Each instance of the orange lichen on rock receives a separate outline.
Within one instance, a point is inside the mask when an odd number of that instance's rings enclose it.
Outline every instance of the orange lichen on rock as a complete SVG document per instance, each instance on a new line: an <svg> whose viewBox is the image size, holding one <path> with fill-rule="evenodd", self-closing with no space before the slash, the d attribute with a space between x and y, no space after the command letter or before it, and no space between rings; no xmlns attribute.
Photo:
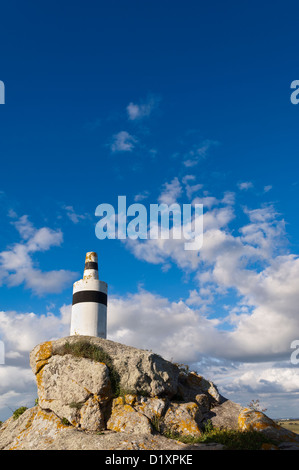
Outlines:
<svg viewBox="0 0 299 470"><path fill-rule="evenodd" d="M131 405L125 404L120 404L119 400L115 398L111 414L109 419L107 423L107 429L112 430L118 432L125 432L123 431L134 433L149 434L153 431L149 420L146 416L139 412L134 409Z"/></svg>
<svg viewBox="0 0 299 470"><path fill-rule="evenodd" d="M179 434L183 436L199 436L202 434L199 428L198 423L200 421L201 415L198 405L193 402L188 403L171 403L165 415L163 422L163 428L175 434Z"/></svg>
<svg viewBox="0 0 299 470"><path fill-rule="evenodd" d="M126 394L125 397L125 403L129 405L134 405L136 403L137 399L137 395L135 394Z"/></svg>
<svg viewBox="0 0 299 470"><path fill-rule="evenodd" d="M35 365L36 363L35 370L35 374L37 374L43 366L47 363L49 359L52 355L52 343L53 342L50 341L40 344L36 350L35 355Z"/></svg>
<svg viewBox="0 0 299 470"><path fill-rule="evenodd" d="M299 442L299 435L294 433L293 432L283 428L263 413L258 411L252 410L248 408L244 408L241 412L238 418L238 422L240 430L245 431L257 431L261 432L269 438L274 440L278 442Z"/></svg>

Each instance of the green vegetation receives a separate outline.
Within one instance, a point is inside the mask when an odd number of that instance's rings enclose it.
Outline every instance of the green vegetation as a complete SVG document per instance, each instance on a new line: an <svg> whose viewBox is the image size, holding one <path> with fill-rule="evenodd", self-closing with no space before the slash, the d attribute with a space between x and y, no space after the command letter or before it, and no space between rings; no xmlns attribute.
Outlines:
<svg viewBox="0 0 299 470"><path fill-rule="evenodd" d="M60 347L56 352L56 354L63 355L70 354L76 357L87 358L97 362L103 362L106 364L111 362L111 359L109 355L99 347L84 340L82 340L72 343L67 342Z"/></svg>
<svg viewBox="0 0 299 470"><path fill-rule="evenodd" d="M217 443L222 444L229 450L260 450L263 443L274 444L274 442L269 440L261 433L257 431L246 431L214 429L212 431L204 432L200 437L185 436L175 435L168 432L163 433L166 437L178 440L184 443L189 444L212 443Z"/></svg>
<svg viewBox="0 0 299 470"><path fill-rule="evenodd" d="M162 420L161 416L157 415L156 415L152 418L151 423L154 429L157 433L162 433L163 435L163 432L161 432L161 428Z"/></svg>
<svg viewBox="0 0 299 470"><path fill-rule="evenodd" d="M64 418L61 419L61 423L66 426L71 426L71 424L68 419L64 417Z"/></svg>
<svg viewBox="0 0 299 470"><path fill-rule="evenodd" d="M74 408L75 409L80 410L84 404L85 403L79 402L71 402L69 405L70 408Z"/></svg>
<svg viewBox="0 0 299 470"><path fill-rule="evenodd" d="M24 406L20 407L13 412L13 419L15 420L19 418L19 416L21 416L28 408Z"/></svg>
<svg viewBox="0 0 299 470"><path fill-rule="evenodd" d="M261 433L257 431L243 431L226 429L214 428L211 422L208 421L205 426L202 435L197 437L189 436L183 436L173 433L168 430L164 430L163 434L165 437L177 440L186 444L216 443L224 445L227 450L260 450L263 443L264 444L271 444L275 445L275 443L267 438Z"/></svg>
<svg viewBox="0 0 299 470"><path fill-rule="evenodd" d="M114 367L112 359L109 354L102 349L98 346L91 343L87 341L81 340L73 343L67 342L59 348L56 352L56 354L61 355L71 354L75 357L82 358L86 358L96 362L100 362L105 363L109 370L111 385L114 397L118 397L120 394L120 378L118 373Z"/></svg>

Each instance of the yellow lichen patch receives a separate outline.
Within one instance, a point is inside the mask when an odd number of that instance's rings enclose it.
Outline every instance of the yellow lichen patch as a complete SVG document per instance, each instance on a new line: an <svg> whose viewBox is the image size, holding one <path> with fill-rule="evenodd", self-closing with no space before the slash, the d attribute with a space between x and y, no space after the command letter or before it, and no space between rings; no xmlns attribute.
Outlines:
<svg viewBox="0 0 299 470"><path fill-rule="evenodd" d="M126 412L132 413L130 412L135 412L135 411L131 405L125 404L123 406L123 410Z"/></svg>
<svg viewBox="0 0 299 470"><path fill-rule="evenodd" d="M38 374L41 369L48 363L48 360L42 360L38 362L36 369L36 374Z"/></svg>
<svg viewBox="0 0 299 470"><path fill-rule="evenodd" d="M125 404L124 405L115 407L113 409L110 417L107 423L107 429L109 429L117 432L121 432L125 431L127 427L131 428L138 424L138 420L142 415L136 412L132 406ZM145 419L144 415L142 419Z"/></svg>
<svg viewBox="0 0 299 470"><path fill-rule="evenodd" d="M129 405L133 405L135 404L137 399L137 395L135 394L128 394L126 395L125 396L125 403Z"/></svg>
<svg viewBox="0 0 299 470"><path fill-rule="evenodd" d="M48 424L53 424L56 426L57 430L68 428L68 425L63 424L61 420L51 412L47 412L40 408L36 416L36 418L39 418L43 420L43 421L47 421L50 423Z"/></svg>
<svg viewBox="0 0 299 470"><path fill-rule="evenodd" d="M24 428L20 433L15 439L12 444L12 446L8 449L11 450L15 450L21 448L23 439L28 435L31 430L32 424L37 412L36 408L34 407L26 412L27 417L27 421L24 424Z"/></svg>
<svg viewBox="0 0 299 470"><path fill-rule="evenodd" d="M248 419L247 414L250 410L248 408L244 408L240 414L239 413L238 420L238 427L243 431L247 430L248 428Z"/></svg>
<svg viewBox="0 0 299 470"><path fill-rule="evenodd" d="M167 411L163 421L163 427L168 431L175 434L179 434L183 436L189 436L191 435L195 437L202 435L197 423L199 407L195 402L191 402L189 403L180 404L176 403L172 403Z"/></svg>
<svg viewBox="0 0 299 470"><path fill-rule="evenodd" d="M175 432L176 432L181 435L186 436L192 435L193 436L199 436L201 435L201 431L199 430L198 426L194 420L190 417L188 420L188 418L179 420L175 420L173 423L169 423Z"/></svg>
<svg viewBox="0 0 299 470"><path fill-rule="evenodd" d="M285 429L280 426L267 416L261 412L253 410L248 409L244 409L240 414L238 419L238 423L239 427L242 431L258 431L263 433L274 439L279 441L294 442L299 442L299 438L297 434Z"/></svg>
<svg viewBox="0 0 299 470"><path fill-rule="evenodd" d="M124 400L123 397L119 396L121 397L118 397L114 399L113 400L112 405L112 409L117 406L122 405L124 404Z"/></svg>
<svg viewBox="0 0 299 470"><path fill-rule="evenodd" d="M251 428L253 430L260 431L265 429L270 426L267 424L269 423L262 422L264 421L258 421L260 422L252 423Z"/></svg>
<svg viewBox="0 0 299 470"><path fill-rule="evenodd" d="M142 402L139 406L138 404L138 411L142 412L143 413L144 413L147 406L147 404L145 401L143 404Z"/></svg>
<svg viewBox="0 0 299 470"><path fill-rule="evenodd" d="M37 350L35 354L36 367L35 374L37 374L44 365L47 364L49 358L51 357L52 353L52 343L53 342L49 341L43 343L39 345Z"/></svg>
<svg viewBox="0 0 299 470"><path fill-rule="evenodd" d="M194 402L191 402L186 405L186 409L190 411L195 411L195 413L198 409L198 405Z"/></svg>
<svg viewBox="0 0 299 470"><path fill-rule="evenodd" d="M122 411L121 411L118 406L117 411L114 409L107 424L107 428L116 432L120 432L124 430L126 426L126 422L124 419L124 415Z"/></svg>
<svg viewBox="0 0 299 470"><path fill-rule="evenodd" d="M95 402L100 403L101 401L101 397L100 397L96 394L94 394L93 397L93 401L97 401Z"/></svg>
<svg viewBox="0 0 299 470"><path fill-rule="evenodd" d="M39 442L44 445L51 444L54 440L56 434L68 427L62 423L60 419L51 412L46 412L38 406L26 411L26 415L27 421L22 423L22 429L17 437L13 441L10 447L10 450L20 449L27 448L29 446L30 448L38 435Z"/></svg>
<svg viewBox="0 0 299 470"><path fill-rule="evenodd" d="M38 391L39 392L43 390L43 383L42 379L43 371L43 367L36 375L36 379Z"/></svg>

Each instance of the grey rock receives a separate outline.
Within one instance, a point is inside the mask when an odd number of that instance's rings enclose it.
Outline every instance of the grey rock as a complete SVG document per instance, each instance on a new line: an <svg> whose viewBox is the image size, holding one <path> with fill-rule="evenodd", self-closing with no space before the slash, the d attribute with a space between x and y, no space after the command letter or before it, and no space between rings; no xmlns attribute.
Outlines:
<svg viewBox="0 0 299 470"><path fill-rule="evenodd" d="M242 410L242 406L229 400L227 400L222 403L218 405L211 408L209 412L204 415L204 423L210 420L213 426L218 428L229 429L233 429L237 430L239 428L238 419L239 415Z"/></svg>
<svg viewBox="0 0 299 470"><path fill-rule="evenodd" d="M149 418L151 422L156 419L160 419L165 412L167 408L168 404L168 399L158 398L153 398L141 397L134 405L134 409L135 409L143 414L148 418Z"/></svg>
<svg viewBox="0 0 299 470"><path fill-rule="evenodd" d="M200 447L187 445L160 435L142 434L133 434L125 432L116 432L107 430L102 432L89 432L80 430L71 426L66 426L62 424L60 419L52 412L43 410L38 406L28 410L15 421L12 417L4 423L0 430L0 450L185 450L183 449L205 450Z"/></svg>
<svg viewBox="0 0 299 470"><path fill-rule="evenodd" d="M96 431L100 431L105 429L106 427L105 421L104 410L96 396L92 396L86 401L80 410L80 416L79 425L81 429L85 430Z"/></svg>
<svg viewBox="0 0 299 470"><path fill-rule="evenodd" d="M39 405L41 408L53 411L59 418L65 418L75 426L81 425L80 406L83 406L84 416L83 420L85 428L89 429L86 417L92 414L85 409L93 403L92 409L94 410L97 402L108 400L111 396L111 388L109 376L109 370L105 364L97 362L84 358L77 358L68 354L63 356L58 355L54 355L49 358L47 363L38 371L37 376ZM95 424L93 421L90 428L94 430ZM95 401L90 400L91 397L96 397ZM98 414L102 414L99 409Z"/></svg>
<svg viewBox="0 0 299 470"><path fill-rule="evenodd" d="M152 397L159 396L172 396L176 394L178 381L179 370L176 365L149 351L139 349L101 338L85 336L69 336L58 340L49 342L36 346L30 355L30 364L35 374L38 370L40 366L44 367L44 362L49 360L49 358L59 353L65 343L73 344L79 341L86 341L99 347L109 355L113 362L113 366L119 377L120 387L127 393L139 393L146 394Z"/></svg>
<svg viewBox="0 0 299 470"><path fill-rule="evenodd" d="M209 399L210 404L215 403L220 403L223 401L223 397L219 393L217 387L211 382L199 375L194 372L186 373L181 371L179 375L178 386L178 395L185 401L196 401L196 396L201 394L205 394Z"/></svg>

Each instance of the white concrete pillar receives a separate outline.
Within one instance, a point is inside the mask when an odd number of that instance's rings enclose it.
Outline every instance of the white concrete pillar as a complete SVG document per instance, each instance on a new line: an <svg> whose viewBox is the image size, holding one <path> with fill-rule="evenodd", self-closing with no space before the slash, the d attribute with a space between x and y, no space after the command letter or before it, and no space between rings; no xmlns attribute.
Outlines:
<svg viewBox="0 0 299 470"><path fill-rule="evenodd" d="M106 338L107 334L107 283L99 280L98 271L98 260L96 252L88 252L86 255L83 279L78 281L73 284L73 297L70 335L85 335Z"/></svg>

